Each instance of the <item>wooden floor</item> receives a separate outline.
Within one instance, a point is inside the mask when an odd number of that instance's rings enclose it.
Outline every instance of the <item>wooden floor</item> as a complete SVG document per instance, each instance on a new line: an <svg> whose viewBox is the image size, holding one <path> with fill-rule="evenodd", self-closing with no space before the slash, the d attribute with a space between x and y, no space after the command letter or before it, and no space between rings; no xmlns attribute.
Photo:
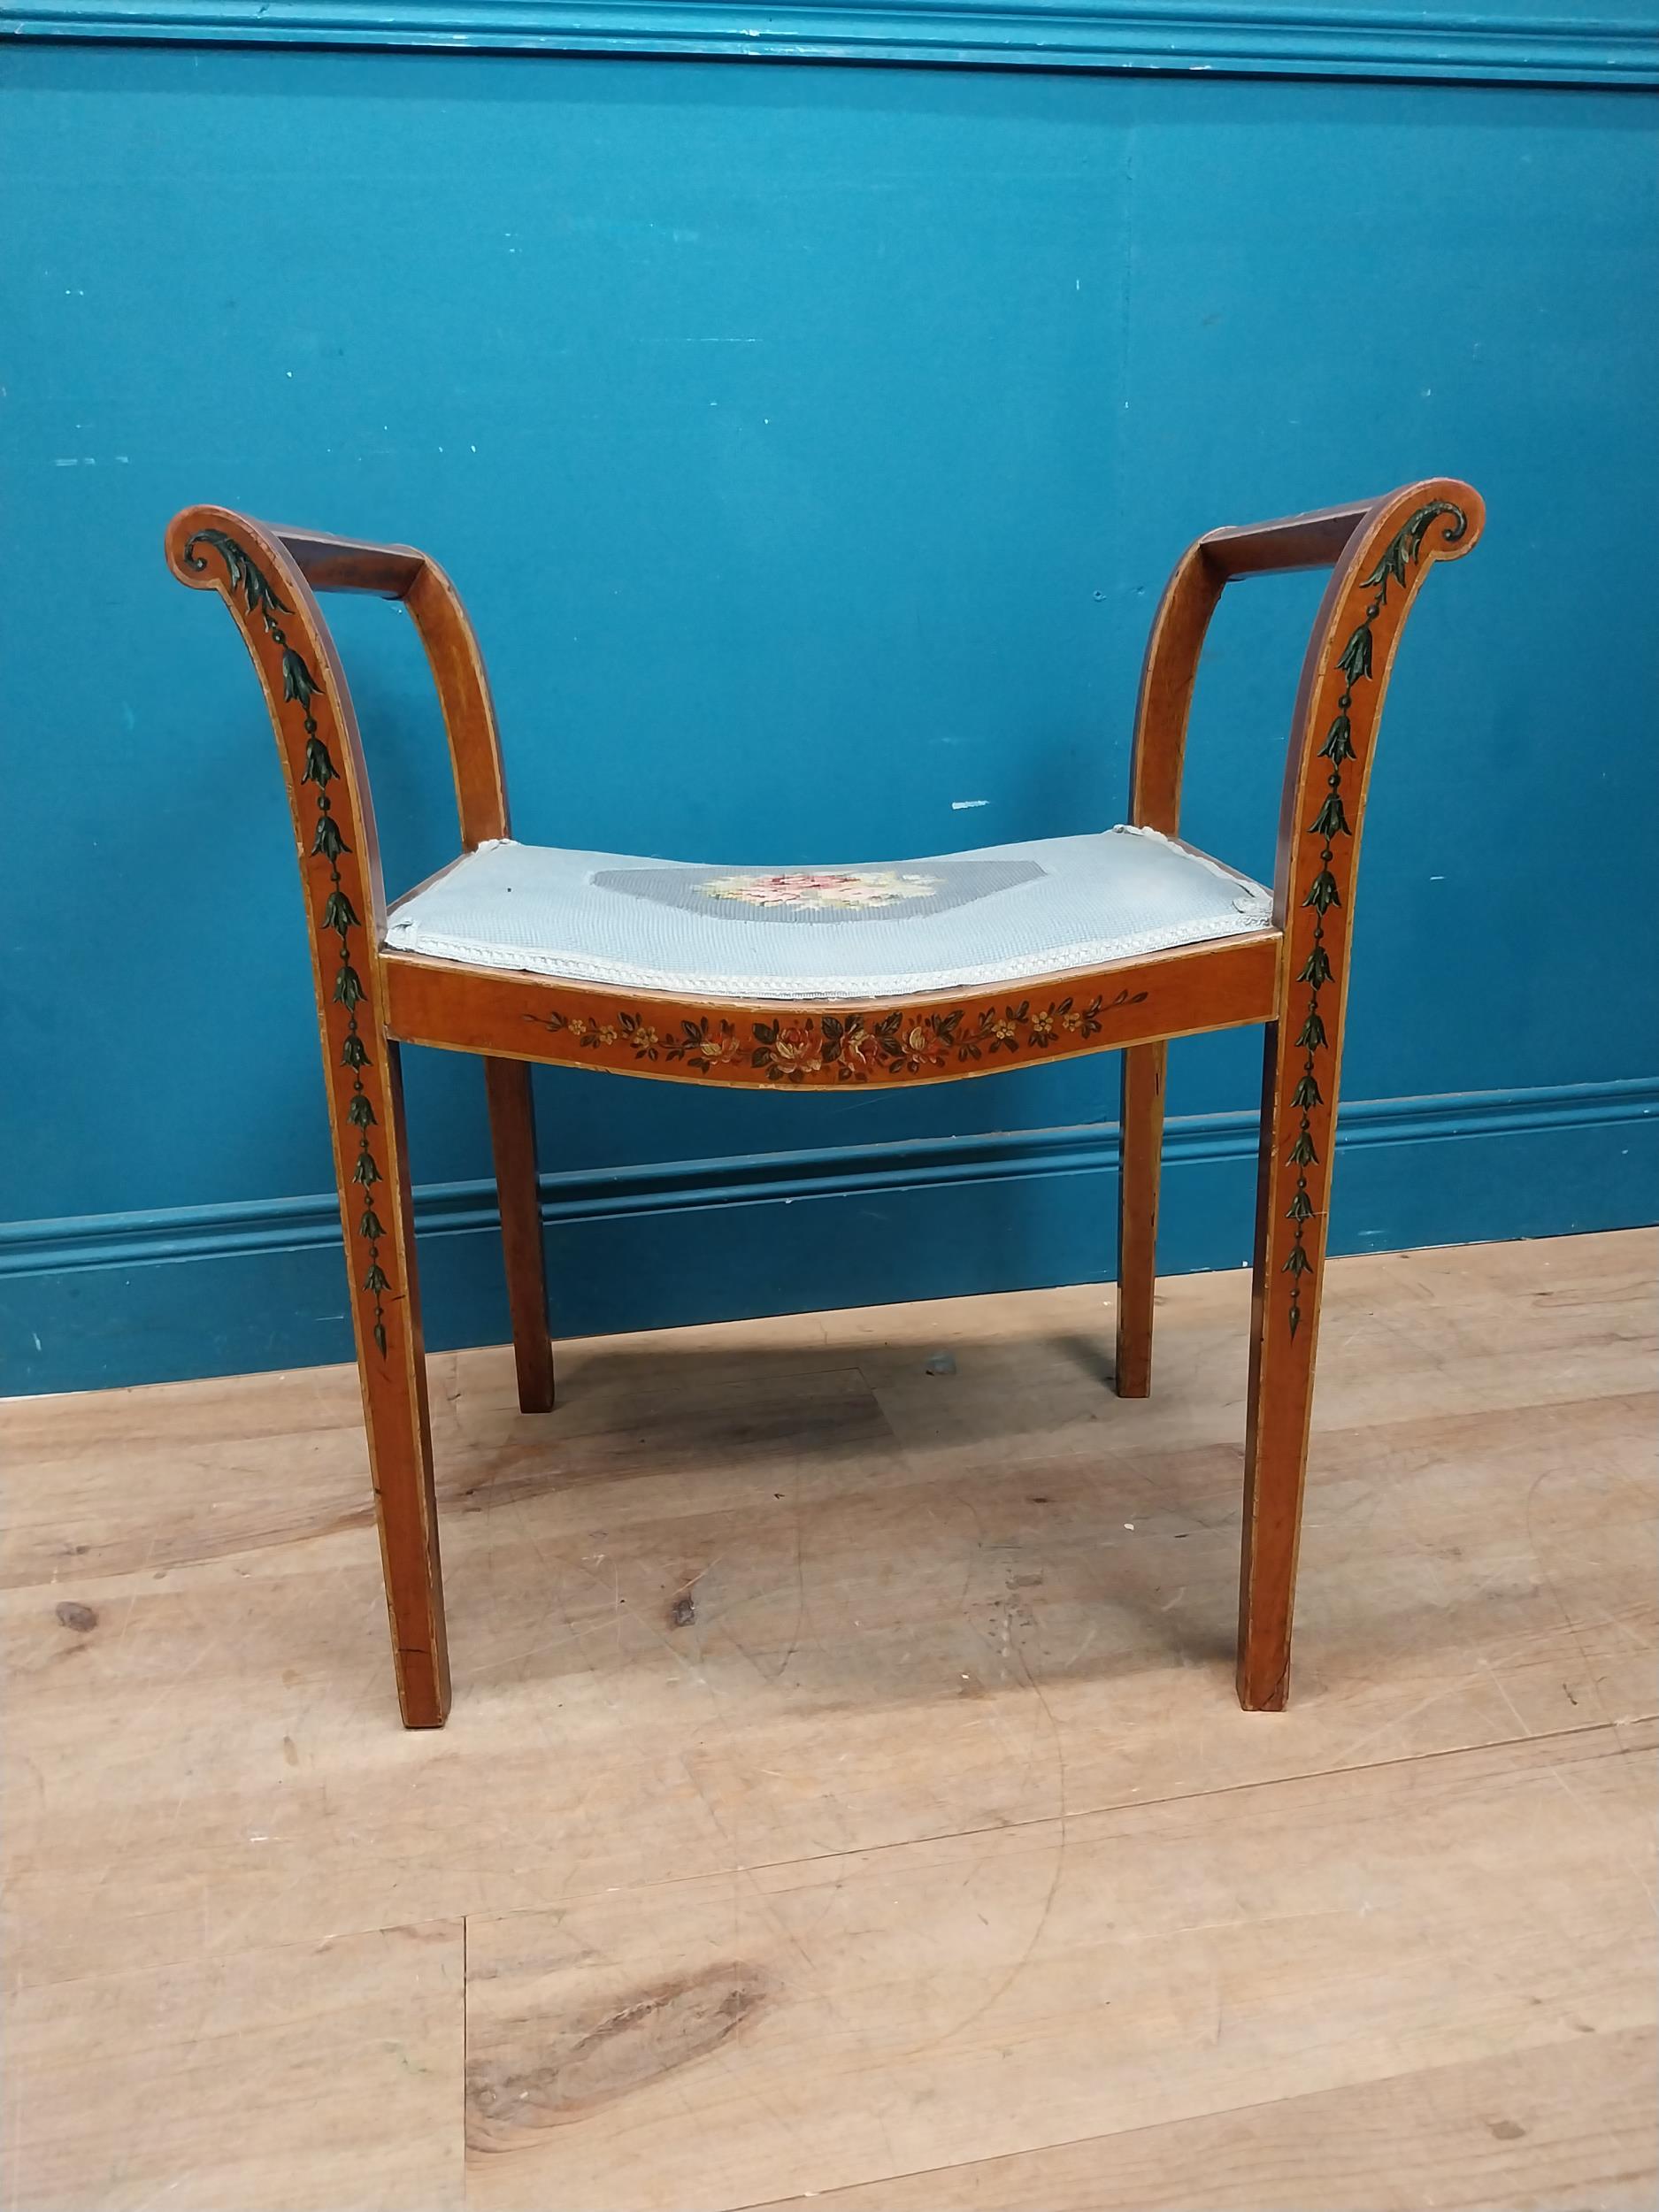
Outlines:
<svg viewBox="0 0 1659 2212"><path fill-rule="evenodd" d="M1172 1280L1161 1294L1154 1397L1119 1403L1103 1382L1111 1294L1088 1287L564 1346L560 1409L520 1417L505 1352L432 1360L457 1699L445 1734L398 1729L352 1371L308 1372L4 1405L8 2003L4 2202L19 2208L604 2212L792 2205L875 2212L1651 2206L1655 2197L1654 1236L1640 1233L1336 1262L1330 1274L1292 1709L1245 1717L1232 1693L1248 1276Z"/></svg>

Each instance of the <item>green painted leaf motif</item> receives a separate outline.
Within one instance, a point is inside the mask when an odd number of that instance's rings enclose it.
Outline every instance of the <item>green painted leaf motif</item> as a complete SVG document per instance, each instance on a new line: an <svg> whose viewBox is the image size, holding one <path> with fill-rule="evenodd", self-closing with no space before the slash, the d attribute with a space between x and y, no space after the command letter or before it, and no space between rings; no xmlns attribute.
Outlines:
<svg viewBox="0 0 1659 2212"><path fill-rule="evenodd" d="M350 1179L366 1189L381 1179L380 1171L371 1154L366 1151L361 1151L355 1164Z"/></svg>
<svg viewBox="0 0 1659 2212"><path fill-rule="evenodd" d="M1317 1081L1310 1073L1303 1073L1291 1094L1291 1104L1298 1109L1308 1110L1322 1105L1323 1100Z"/></svg>
<svg viewBox="0 0 1659 2212"><path fill-rule="evenodd" d="M1338 659L1350 686L1372 673L1373 639L1369 623L1362 623L1354 631Z"/></svg>
<svg viewBox="0 0 1659 2212"><path fill-rule="evenodd" d="M1379 588L1386 593L1387 582L1391 576L1404 586L1408 562L1420 558L1421 544L1431 523L1442 514L1451 518L1451 526L1445 534L1447 542L1456 542L1466 531L1467 520L1463 511L1453 503L1437 500L1413 512L1385 549L1375 569L1363 581L1365 588Z"/></svg>
<svg viewBox="0 0 1659 2212"><path fill-rule="evenodd" d="M373 1064L360 1037L354 1031L348 1033L342 1044L341 1060L342 1065L359 1070Z"/></svg>
<svg viewBox="0 0 1659 2212"><path fill-rule="evenodd" d="M253 561L244 554L244 562L247 572L244 586L244 595L250 611L287 612L291 611L278 597L268 580Z"/></svg>
<svg viewBox="0 0 1659 2212"><path fill-rule="evenodd" d="M347 1121L352 1125L361 1129L376 1125L377 1118L366 1094L360 1092L351 1097L347 1109Z"/></svg>
<svg viewBox="0 0 1659 2212"><path fill-rule="evenodd" d="M322 913L321 925L325 929L333 929L343 936L350 928L360 926L360 919L344 892L337 887L329 894Z"/></svg>
<svg viewBox="0 0 1659 2212"><path fill-rule="evenodd" d="M1303 902L1304 907L1312 908L1322 915L1340 903L1339 890L1334 878L1328 869L1321 869L1316 877Z"/></svg>
<svg viewBox="0 0 1659 2212"><path fill-rule="evenodd" d="M194 556L194 549L199 543L207 543L219 552L227 570L227 580L234 590L241 590L245 572L245 557L240 545L224 533L212 528L191 534L184 548L184 558L188 565L198 572L208 565Z"/></svg>
<svg viewBox="0 0 1659 2212"><path fill-rule="evenodd" d="M321 687L297 651L290 646L283 650L281 663L284 700L307 705Z"/></svg>
<svg viewBox="0 0 1659 2212"><path fill-rule="evenodd" d="M320 738L312 736L307 739L301 781L322 787L338 777L338 772L326 745Z"/></svg>
<svg viewBox="0 0 1659 2212"><path fill-rule="evenodd" d="M1401 536L1408 541L1410 554L1414 560L1419 557L1422 542L1431 523L1442 515L1451 518L1443 536L1445 542L1456 543L1467 530L1467 518L1463 511L1453 502L1435 501L1417 511L1403 526Z"/></svg>
<svg viewBox="0 0 1659 2212"><path fill-rule="evenodd" d="M1323 1019L1317 1010L1310 1010L1295 1041L1297 1047L1311 1051L1327 1046L1328 1041Z"/></svg>
<svg viewBox="0 0 1659 2212"><path fill-rule="evenodd" d="M342 965L336 975L333 993L333 1001L351 1010L364 999L365 994L361 981L355 969L348 963Z"/></svg>
<svg viewBox="0 0 1659 2212"><path fill-rule="evenodd" d="M1386 594L1388 580L1392 577L1403 585L1406 580L1409 524L1390 542L1384 551L1376 567L1363 581L1363 588L1379 588Z"/></svg>
<svg viewBox="0 0 1659 2212"><path fill-rule="evenodd" d="M244 549L240 549L242 568L242 588L245 604L250 611L264 613L268 618L274 613L292 611L280 599L264 572Z"/></svg>
<svg viewBox="0 0 1659 2212"><path fill-rule="evenodd" d="M1299 1278L1312 1271L1312 1262L1301 1243L1294 1244L1281 1271Z"/></svg>
<svg viewBox="0 0 1659 2212"><path fill-rule="evenodd" d="M1333 972L1329 959L1323 945L1316 944L1298 976L1296 980L1307 983L1317 989L1331 978Z"/></svg>
<svg viewBox="0 0 1659 2212"><path fill-rule="evenodd" d="M1310 833L1320 836L1327 840L1339 834L1351 835L1352 832L1338 793L1333 790L1327 795L1317 815L1309 826Z"/></svg>
<svg viewBox="0 0 1659 2212"><path fill-rule="evenodd" d="M232 590L243 592L250 611L263 608L281 613L293 611L280 598L240 543L220 530L209 528L192 534L181 549L184 565L198 573L208 565L195 555L197 543L206 543L221 556Z"/></svg>
<svg viewBox="0 0 1659 2212"><path fill-rule="evenodd" d="M1351 726L1349 717L1345 713L1338 712L1319 753L1337 765L1356 757L1351 740Z"/></svg>
<svg viewBox="0 0 1659 2212"><path fill-rule="evenodd" d="M365 1291L378 1294L390 1288L389 1279L377 1261L371 1265L363 1280L363 1286Z"/></svg>
<svg viewBox="0 0 1659 2212"><path fill-rule="evenodd" d="M311 856L323 856L332 861L352 850L342 837L332 815L324 815L319 818L311 851Z"/></svg>
<svg viewBox="0 0 1659 2212"><path fill-rule="evenodd" d="M1298 1135L1286 1156L1286 1164L1307 1166L1318 1164L1318 1156L1308 1132L1302 1131Z"/></svg>
<svg viewBox="0 0 1659 2212"><path fill-rule="evenodd" d="M388 1347L388 1337L384 1324L377 1320L373 1328L372 1334L378 1349L382 1357L386 1356Z"/></svg>
<svg viewBox="0 0 1659 2212"><path fill-rule="evenodd" d="M1297 1223L1304 1223L1314 1217L1315 1210L1306 1192L1298 1190L1294 1195L1285 1217Z"/></svg>
<svg viewBox="0 0 1659 2212"><path fill-rule="evenodd" d="M358 1225L358 1233L361 1238L376 1242L385 1238L388 1233L380 1221L377 1214L371 1206L361 1216Z"/></svg>

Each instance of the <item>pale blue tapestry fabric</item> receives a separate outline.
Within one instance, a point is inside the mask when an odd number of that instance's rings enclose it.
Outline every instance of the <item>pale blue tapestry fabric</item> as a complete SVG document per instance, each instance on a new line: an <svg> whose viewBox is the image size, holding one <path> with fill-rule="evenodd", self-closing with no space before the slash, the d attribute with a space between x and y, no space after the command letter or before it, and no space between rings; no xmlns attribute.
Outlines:
<svg viewBox="0 0 1659 2212"><path fill-rule="evenodd" d="M918 860L783 868L683 863L496 842L484 845L392 909L386 940L392 949L480 965L557 976L569 980L676 995L857 1002L1017 981L1263 928L1271 921L1271 895L1262 887L1157 833L1121 826L1102 833L1038 841Z"/></svg>

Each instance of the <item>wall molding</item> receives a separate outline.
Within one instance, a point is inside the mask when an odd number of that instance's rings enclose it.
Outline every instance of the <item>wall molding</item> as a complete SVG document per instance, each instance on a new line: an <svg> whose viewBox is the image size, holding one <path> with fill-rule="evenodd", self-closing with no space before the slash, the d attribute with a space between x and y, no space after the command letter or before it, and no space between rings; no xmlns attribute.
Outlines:
<svg viewBox="0 0 1659 2212"><path fill-rule="evenodd" d="M1015 1181L1038 1176L1118 1172L1118 1125L1093 1124L1052 1129L659 1164L541 1177L542 1218L548 1229L615 1217L898 1192L931 1185ZM316 1248L341 1249L338 1198L330 1192L293 1198L0 1225L0 1278ZM1340 1109L1338 1156L1367 1147L1659 1121L1659 1078L1524 1091L1355 1102ZM1165 1138L1165 1170L1221 1162L1255 1164L1259 1118L1250 1111L1169 1118ZM494 1183L482 1180L417 1187L414 1206L417 1233L423 1239L500 1231Z"/></svg>
<svg viewBox="0 0 1659 2212"><path fill-rule="evenodd" d="M739 10L727 0L30 0L0 7L0 34L20 39L350 47L476 52L609 53L1017 67L1639 86L1659 84L1659 11L1646 0L1642 15L1585 17L1562 0L1559 13L1543 17L1514 4L1462 13L1371 4L1213 5L1200 0L1074 0L1067 6L1031 0L895 0L834 5L818 0L774 0L763 11Z"/></svg>
<svg viewBox="0 0 1659 2212"><path fill-rule="evenodd" d="M602 1333L720 1317L1111 1279L1117 1128L1097 1125L546 1176L541 1183L558 1334ZM332 1193L298 1198L0 1225L0 1394L28 1394L325 1363L350 1357L338 1212ZM1506 1093L1357 1102L1341 1110L1333 1249L1381 1250L1638 1225L1659 1218L1659 1078ZM1171 1119L1168 1128L1159 1265L1170 1273L1243 1264L1251 1246L1257 1117L1248 1111ZM427 1344L433 1350L503 1340L507 1333L494 1186L481 1181L421 1187L416 1199Z"/></svg>

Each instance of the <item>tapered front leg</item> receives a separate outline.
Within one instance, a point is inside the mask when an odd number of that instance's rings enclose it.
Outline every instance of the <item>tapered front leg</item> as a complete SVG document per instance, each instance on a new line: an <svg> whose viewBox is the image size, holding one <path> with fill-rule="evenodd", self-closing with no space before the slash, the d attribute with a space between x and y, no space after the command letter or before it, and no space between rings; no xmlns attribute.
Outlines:
<svg viewBox="0 0 1659 2212"><path fill-rule="evenodd" d="M522 1063L488 1056L484 1062L520 1408L526 1412L548 1411L555 1402L554 1361L548 1327L547 1298L530 1068Z"/></svg>
<svg viewBox="0 0 1659 2212"><path fill-rule="evenodd" d="M221 509L194 508L175 518L167 534L173 571L193 588L219 589L236 618L265 689L288 787L305 906L367 1440L385 1578L400 1708L409 1727L441 1726L449 1709L449 1689L400 1063L380 1020L378 959L385 908L357 729L337 656L305 579L278 534Z"/></svg>
<svg viewBox="0 0 1659 2212"><path fill-rule="evenodd" d="M1115 1389L1119 1397L1141 1398L1149 1394L1151 1349L1167 1046L1160 1041L1128 1048L1123 1055L1118 1265L1118 1308Z"/></svg>
<svg viewBox="0 0 1659 2212"><path fill-rule="evenodd" d="M346 1033L340 1087L350 1087L334 1118L337 1169L352 1286L361 1388L400 1708L406 1727L442 1726L449 1709L450 1688L437 1530L432 1446L398 1049L373 1024L354 1022Z"/></svg>
<svg viewBox="0 0 1659 2212"><path fill-rule="evenodd" d="M1357 853L1377 729L1402 620L1429 565L1463 553L1479 534L1484 509L1471 488L1447 479L1408 487L1369 510L1332 574L1303 664L1281 810L1274 914L1283 933L1277 1019L1266 1034L1248 1397L1238 1685L1241 1703L1249 1709L1280 1709L1287 1697L1293 1609L1322 1292Z"/></svg>
<svg viewBox="0 0 1659 2212"><path fill-rule="evenodd" d="M1277 1023L1267 1027L1248 1401L1238 1678L1239 1701L1247 1710L1279 1710L1286 1703L1294 1591L1309 1439L1324 1259L1325 1202L1329 1184L1328 1136L1334 1117L1322 1117L1325 1143L1316 1143L1300 1069L1308 1048L1280 1048L1287 1030Z"/></svg>

